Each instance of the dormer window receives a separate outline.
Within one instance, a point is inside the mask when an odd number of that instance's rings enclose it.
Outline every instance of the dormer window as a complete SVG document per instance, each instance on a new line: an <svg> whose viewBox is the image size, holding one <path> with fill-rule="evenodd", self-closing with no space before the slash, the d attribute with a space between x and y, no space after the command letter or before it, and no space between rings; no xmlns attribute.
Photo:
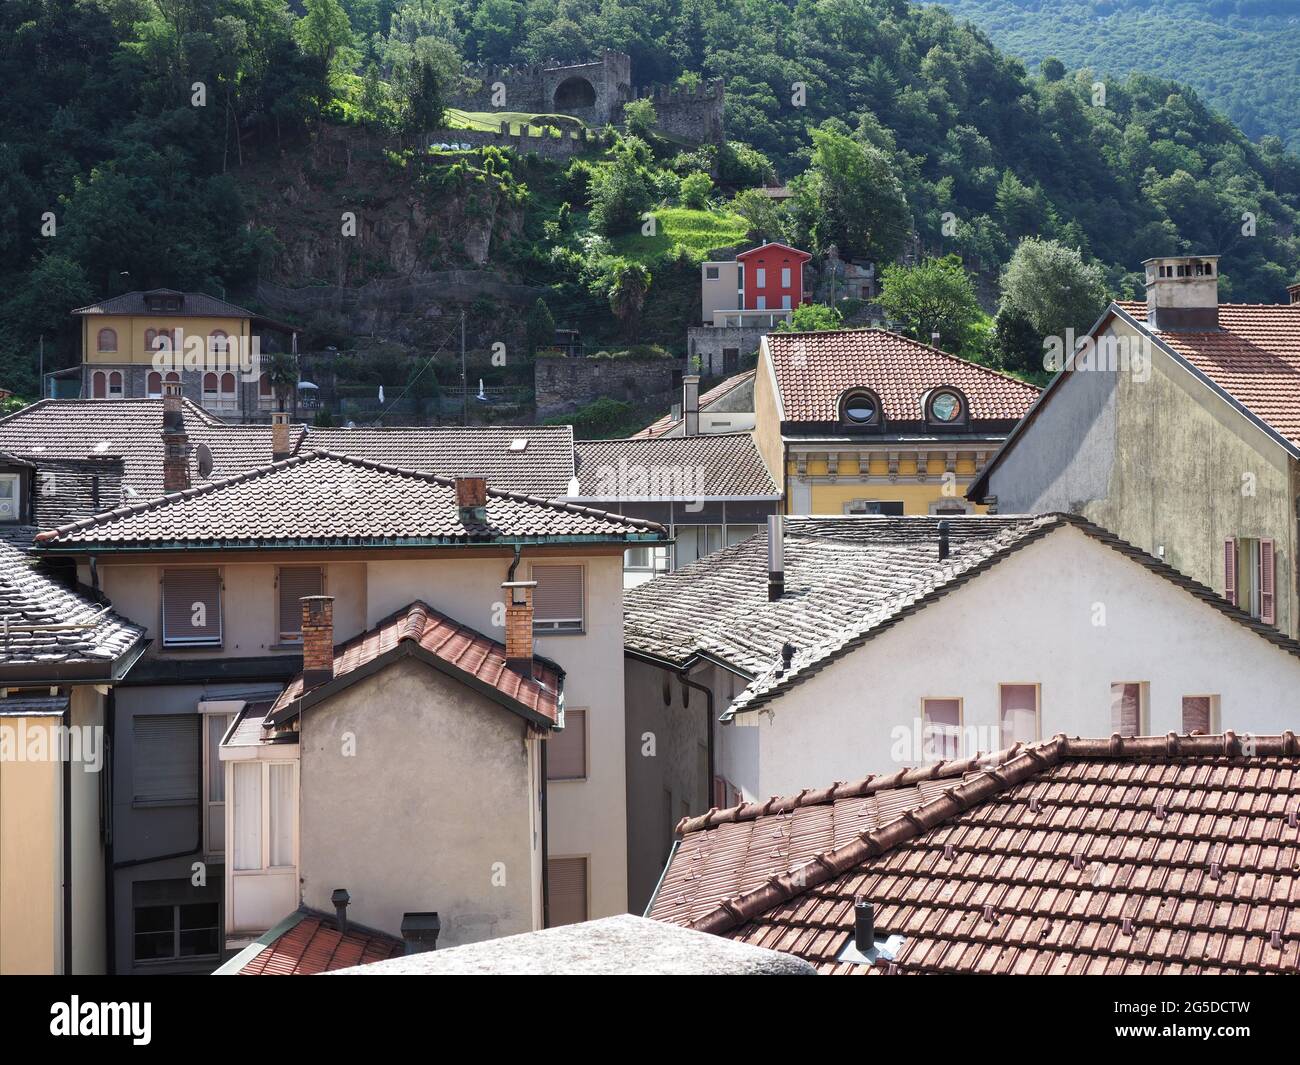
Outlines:
<svg viewBox="0 0 1300 1065"><path fill-rule="evenodd" d="M934 425L952 426L964 424L968 417L968 410L965 398L960 392L951 388L940 388L931 393L927 403L926 421Z"/></svg>
<svg viewBox="0 0 1300 1065"><path fill-rule="evenodd" d="M845 394L841 401L841 421L849 426L859 427L878 426L881 418L880 403L878 397L868 389L855 389Z"/></svg>
<svg viewBox="0 0 1300 1065"><path fill-rule="evenodd" d="M5 472L0 474L0 522L18 522L22 515L22 476L18 473Z"/></svg>

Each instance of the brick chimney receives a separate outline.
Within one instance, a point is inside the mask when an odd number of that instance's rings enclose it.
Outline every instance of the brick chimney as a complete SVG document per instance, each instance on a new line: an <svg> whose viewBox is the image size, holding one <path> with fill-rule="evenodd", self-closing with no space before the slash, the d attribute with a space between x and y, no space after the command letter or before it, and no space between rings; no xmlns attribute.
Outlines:
<svg viewBox="0 0 1300 1065"><path fill-rule="evenodd" d="M506 652L507 666L516 672L531 678L533 674L533 612L532 597L537 581L507 581L502 584L509 598L506 614Z"/></svg>
<svg viewBox="0 0 1300 1065"><path fill-rule="evenodd" d="M487 488L487 479L482 476L457 476L455 480L456 500L461 524L467 524L486 521Z"/></svg>
<svg viewBox="0 0 1300 1065"><path fill-rule="evenodd" d="M682 379L682 405L683 435L689 437L699 435L699 383L700 379L698 375L684 375Z"/></svg>
<svg viewBox="0 0 1300 1065"><path fill-rule="evenodd" d="M272 415L272 461L278 462L290 457L289 413L282 411L274 411Z"/></svg>
<svg viewBox="0 0 1300 1065"><path fill-rule="evenodd" d="M1218 255L1203 256L1168 256L1149 259L1144 262L1146 273L1147 327L1160 332L1212 332L1218 330Z"/></svg>
<svg viewBox="0 0 1300 1065"><path fill-rule="evenodd" d="M163 386L163 422L162 435L164 455L163 470L163 486L166 493L181 491L190 488L189 459L191 449L184 423L181 395L181 384L177 382L165 382Z"/></svg>
<svg viewBox="0 0 1300 1065"><path fill-rule="evenodd" d="M333 596L304 596L300 601L302 605L303 691L308 691L333 679L334 647L332 608Z"/></svg>

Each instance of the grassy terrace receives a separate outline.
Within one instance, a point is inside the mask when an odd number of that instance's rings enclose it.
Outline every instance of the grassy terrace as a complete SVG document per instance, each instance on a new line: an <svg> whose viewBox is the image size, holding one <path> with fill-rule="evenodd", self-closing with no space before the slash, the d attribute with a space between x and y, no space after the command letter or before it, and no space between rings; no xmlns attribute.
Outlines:
<svg viewBox="0 0 1300 1065"><path fill-rule="evenodd" d="M703 261L710 250L744 242L749 224L740 216L729 212L701 210L679 207L659 207L653 211L656 221L656 234L652 237L642 236L639 231L614 238L611 242L614 253L648 266L671 257L678 246L685 248L695 262Z"/></svg>

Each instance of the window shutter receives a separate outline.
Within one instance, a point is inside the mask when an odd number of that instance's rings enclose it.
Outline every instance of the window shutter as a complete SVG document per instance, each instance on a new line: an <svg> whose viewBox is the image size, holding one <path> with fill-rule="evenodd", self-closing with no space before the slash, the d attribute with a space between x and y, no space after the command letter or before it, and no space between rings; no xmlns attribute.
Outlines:
<svg viewBox="0 0 1300 1065"><path fill-rule="evenodd" d="M1182 700L1182 727L1184 733L1198 732L1202 734L1211 734L1211 698L1207 696L1185 696Z"/></svg>
<svg viewBox="0 0 1300 1065"><path fill-rule="evenodd" d="M583 624L583 568L579 565L547 565L533 567L532 576L538 583L533 597L535 628L540 630L581 631Z"/></svg>
<svg viewBox="0 0 1300 1065"><path fill-rule="evenodd" d="M323 595L324 576L321 567L285 567L278 570L279 598L279 635L282 642L297 642L301 640L301 620L302 614L301 597Z"/></svg>
<svg viewBox="0 0 1300 1065"><path fill-rule="evenodd" d="M219 570L215 568L165 569L163 577L163 642L165 646L205 645L209 646L220 645L222 637L220 591L221 579Z"/></svg>
<svg viewBox="0 0 1300 1065"><path fill-rule="evenodd" d="M1225 597L1230 604L1237 605L1236 551L1236 539L1229 538L1224 541L1225 585Z"/></svg>
<svg viewBox="0 0 1300 1065"><path fill-rule="evenodd" d="M549 927L581 922L587 920L587 882L588 878L587 861L585 857L553 858L548 861L548 877Z"/></svg>
<svg viewBox="0 0 1300 1065"><path fill-rule="evenodd" d="M1111 710L1112 732L1125 737L1138 736L1141 726L1140 707L1140 685L1135 683L1112 684L1112 705Z"/></svg>
<svg viewBox="0 0 1300 1065"><path fill-rule="evenodd" d="M1260 619L1267 624L1275 624L1275 558L1274 541L1270 539L1260 539L1259 544L1260 570Z"/></svg>
<svg viewBox="0 0 1300 1065"><path fill-rule="evenodd" d="M106 375L101 371L96 371L92 376L92 397L95 399L102 399L106 398Z"/></svg>
<svg viewBox="0 0 1300 1065"><path fill-rule="evenodd" d="M547 775L549 780L574 780L585 779L587 775L586 758L586 710L565 710L565 728L547 739Z"/></svg>
<svg viewBox="0 0 1300 1065"><path fill-rule="evenodd" d="M197 802L199 797L201 752L199 747L201 716L196 713L176 715L140 715L133 719L133 802L145 804Z"/></svg>

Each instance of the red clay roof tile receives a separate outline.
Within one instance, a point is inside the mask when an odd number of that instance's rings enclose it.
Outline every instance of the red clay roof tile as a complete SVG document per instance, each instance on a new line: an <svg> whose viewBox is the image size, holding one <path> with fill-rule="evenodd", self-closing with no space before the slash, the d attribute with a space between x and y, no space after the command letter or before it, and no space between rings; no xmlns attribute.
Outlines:
<svg viewBox="0 0 1300 1065"><path fill-rule="evenodd" d="M399 938L351 925L346 932L340 933L334 919L311 912L304 912L300 920L268 944L239 970L239 975L314 975L372 961L384 960L404 954L404 942Z"/></svg>

